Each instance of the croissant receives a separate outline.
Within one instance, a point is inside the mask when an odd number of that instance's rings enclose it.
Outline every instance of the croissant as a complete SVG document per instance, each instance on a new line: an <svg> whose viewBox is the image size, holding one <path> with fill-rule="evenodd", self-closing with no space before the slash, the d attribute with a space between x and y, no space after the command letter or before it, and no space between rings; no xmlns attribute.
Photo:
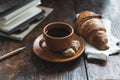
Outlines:
<svg viewBox="0 0 120 80"><path fill-rule="evenodd" d="M95 47L100 50L105 50L109 48L108 44L107 46L108 40L106 34L106 30L103 24L101 18L102 20L102 16L99 14L97 14L91 11L84 11L80 13L79 14L79 15L76 21L76 30L78 34L84 38L87 42Z"/></svg>

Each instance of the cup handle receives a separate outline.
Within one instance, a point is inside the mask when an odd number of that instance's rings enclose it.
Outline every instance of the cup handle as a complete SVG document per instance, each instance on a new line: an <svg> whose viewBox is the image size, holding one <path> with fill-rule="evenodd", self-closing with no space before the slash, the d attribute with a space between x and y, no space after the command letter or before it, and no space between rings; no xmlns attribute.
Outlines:
<svg viewBox="0 0 120 80"><path fill-rule="evenodd" d="M45 38L42 38L39 43L40 47L44 50L47 48L42 46L43 42L45 42Z"/></svg>

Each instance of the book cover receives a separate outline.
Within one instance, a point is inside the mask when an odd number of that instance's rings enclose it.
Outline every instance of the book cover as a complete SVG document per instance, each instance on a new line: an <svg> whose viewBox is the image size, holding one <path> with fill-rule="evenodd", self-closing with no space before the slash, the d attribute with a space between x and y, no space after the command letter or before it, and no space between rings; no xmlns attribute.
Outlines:
<svg viewBox="0 0 120 80"><path fill-rule="evenodd" d="M15 28L24 22L33 17L42 11L41 10L41 9L37 7L33 7L29 9L24 12L24 14L19 17L7 25L2 25L1 23L0 30L4 32L8 32Z"/></svg>
<svg viewBox="0 0 120 80"><path fill-rule="evenodd" d="M36 6L40 4L40 2L35 1L31 2L31 3L25 6L25 7L28 8L25 10L25 8L23 8L23 11L21 13L17 14L15 12L13 12L12 15L13 13L16 14L14 16L8 15L8 16L6 16L6 18L9 17L9 19L6 20L5 19L0 19L0 23L1 25L7 25L24 14L26 10L28 10L30 8L34 6ZM10 18L10 16L12 17ZM16 10L19 11L19 10ZM24 6L23 6L24 7Z"/></svg>
<svg viewBox="0 0 120 80"><path fill-rule="evenodd" d="M21 3L25 1L22 0L9 0L5 2L2 2L4 3L0 5L0 13L4 13L6 11L19 5L19 4L23 4Z"/></svg>
<svg viewBox="0 0 120 80"><path fill-rule="evenodd" d="M21 41L22 40L35 28L37 27L37 25L41 23L53 10L52 8L42 7L43 6L38 6L38 8L44 10L45 11L45 15L44 13L45 17L43 19L37 22L30 25L29 28L22 32L18 34L19 33L15 33L8 35L1 32L0 31L0 36L1 36L12 39Z"/></svg>
<svg viewBox="0 0 120 80"><path fill-rule="evenodd" d="M18 8L12 10L6 11L8 13L5 13L3 17L0 18L1 21L4 21L12 19L13 17L18 15L19 14L23 12L31 7L41 4L42 3L38 0L25 0L25 2L18 6Z"/></svg>

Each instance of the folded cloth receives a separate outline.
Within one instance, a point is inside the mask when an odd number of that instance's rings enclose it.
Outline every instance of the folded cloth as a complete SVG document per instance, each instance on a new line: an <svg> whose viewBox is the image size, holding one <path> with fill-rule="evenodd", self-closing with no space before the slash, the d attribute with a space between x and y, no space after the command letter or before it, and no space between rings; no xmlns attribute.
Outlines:
<svg viewBox="0 0 120 80"><path fill-rule="evenodd" d="M86 42L84 43L86 44L85 49L85 53L87 57L87 59L95 59L102 60L106 61L109 55L113 54L118 53L120 52L120 47L118 47L118 45L120 41L120 40L113 36L111 32L111 21L107 19L102 19L103 24L105 27L107 31L106 34L108 38L108 43L109 49L105 50L99 50L94 47Z"/></svg>

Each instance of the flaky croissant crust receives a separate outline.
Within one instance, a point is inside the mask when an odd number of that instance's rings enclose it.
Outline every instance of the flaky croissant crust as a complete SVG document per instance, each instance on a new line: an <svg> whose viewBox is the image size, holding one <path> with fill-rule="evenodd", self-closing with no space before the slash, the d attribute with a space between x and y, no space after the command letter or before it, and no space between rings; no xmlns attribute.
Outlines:
<svg viewBox="0 0 120 80"><path fill-rule="evenodd" d="M76 27L78 34L82 36L87 42L94 46L98 49L103 50L105 50L109 48L107 45L108 41L106 34L106 30L101 20L102 16L99 14L93 13L95 12L88 11L84 11L82 12L81 12L77 19L76 23Z"/></svg>

